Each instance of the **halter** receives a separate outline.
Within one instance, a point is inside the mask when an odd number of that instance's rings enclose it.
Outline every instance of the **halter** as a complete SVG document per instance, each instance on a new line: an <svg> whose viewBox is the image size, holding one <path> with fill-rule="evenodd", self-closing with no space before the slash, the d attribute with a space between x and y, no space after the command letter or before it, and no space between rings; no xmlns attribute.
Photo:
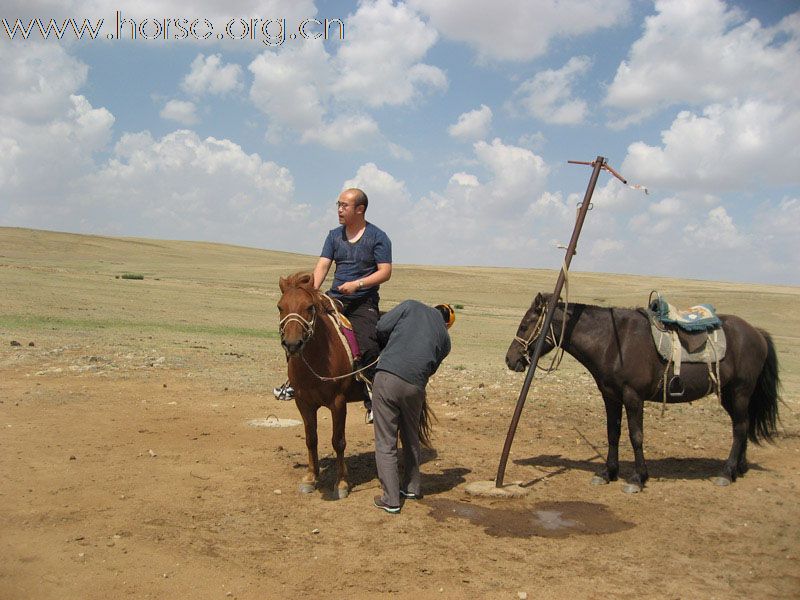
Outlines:
<svg viewBox="0 0 800 600"><path fill-rule="evenodd" d="M303 345L314 335L314 327L317 315L315 306L311 305L310 309L312 313L312 317L310 320L306 320L302 315L293 312L286 315L279 323L279 330L282 341L283 339L286 326L291 322L295 322L299 323L303 331L301 338Z"/></svg>
<svg viewBox="0 0 800 600"><path fill-rule="evenodd" d="M567 305L565 302L561 331L557 340L552 322L552 320L549 326L549 330L545 337L545 341L549 341L554 347L556 351L553 356L550 366L541 370L548 372L554 371L558 368L563 357L564 352L562 344L566 327L567 317ZM531 344L537 339L541 333L542 327L547 311L547 305L546 303L539 315L533 330L527 339L515 336L513 341L517 342L522 346L524 359L527 365L531 366L530 348Z"/></svg>

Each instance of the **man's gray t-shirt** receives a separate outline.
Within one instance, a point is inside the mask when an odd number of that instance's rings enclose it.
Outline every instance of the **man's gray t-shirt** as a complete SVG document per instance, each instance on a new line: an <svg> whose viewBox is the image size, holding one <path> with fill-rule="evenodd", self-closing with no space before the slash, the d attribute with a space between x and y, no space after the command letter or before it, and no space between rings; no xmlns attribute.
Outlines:
<svg viewBox="0 0 800 600"><path fill-rule="evenodd" d="M382 316L378 322L377 328L378 342L383 349L376 369L389 372L414 385L425 388L429 379L436 371L451 349L451 341L441 313L436 309L414 300L406 300Z"/></svg>

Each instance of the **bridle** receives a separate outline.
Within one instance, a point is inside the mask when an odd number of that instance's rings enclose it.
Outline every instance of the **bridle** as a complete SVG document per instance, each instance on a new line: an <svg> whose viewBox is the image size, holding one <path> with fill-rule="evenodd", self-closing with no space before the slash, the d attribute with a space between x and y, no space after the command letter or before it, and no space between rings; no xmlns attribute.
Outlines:
<svg viewBox="0 0 800 600"><path fill-rule="evenodd" d="M565 304L560 335L556 338L554 327L551 320L545 340L553 345L556 351L549 367L541 369L547 372L556 370L560 364L564 352L562 344L566 327L567 317L567 305ZM523 358L528 366L532 364L531 357L531 345L539 338L548 308L547 303L545 304L540 312L531 333L527 338L523 338L516 335L513 341L519 343L523 350Z"/></svg>
<svg viewBox="0 0 800 600"><path fill-rule="evenodd" d="M301 334L302 345L305 345L314 334L314 328L317 316L316 307L312 304L310 308L312 315L310 320L305 319L302 315L294 312L288 314L279 321L279 329L281 340L284 341L284 335L286 326L290 323L293 322L299 323L303 331L302 336Z"/></svg>

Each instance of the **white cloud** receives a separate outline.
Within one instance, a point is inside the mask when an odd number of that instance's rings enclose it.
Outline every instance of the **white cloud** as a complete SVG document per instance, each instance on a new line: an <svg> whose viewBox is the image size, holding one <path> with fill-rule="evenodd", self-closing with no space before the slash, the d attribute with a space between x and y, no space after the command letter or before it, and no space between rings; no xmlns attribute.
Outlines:
<svg viewBox="0 0 800 600"><path fill-rule="evenodd" d="M198 119L196 113L196 107L194 102L177 100L174 99L167 102L159 113L162 118L175 121L185 125L191 125L197 123Z"/></svg>
<svg viewBox="0 0 800 600"><path fill-rule="evenodd" d="M596 187L592 197L592 204L604 211L611 211L615 213L620 213L628 211L641 205L647 201L647 198L643 191L632 189L613 177L608 177L605 183Z"/></svg>
<svg viewBox="0 0 800 600"><path fill-rule="evenodd" d="M493 211L503 211L518 207L521 201L536 196L543 191L550 170L543 159L529 150L515 146L503 144L499 138L495 138L491 143L481 141L474 144L475 153L480 162L492 172L492 181L487 190L491 196L480 204Z"/></svg>
<svg viewBox="0 0 800 600"><path fill-rule="evenodd" d="M541 132L535 132L521 135L517 142L519 146L527 148L536 152L540 152L547 142L546 136Z"/></svg>
<svg viewBox="0 0 800 600"><path fill-rule="evenodd" d="M254 78L250 93L250 98L256 107L269 117L271 130L276 133L285 128L298 131L317 130L321 128L326 111L326 96L332 75L328 65L329 57L321 42L309 42L280 51L265 51L253 60L248 68L253 74Z"/></svg>
<svg viewBox="0 0 800 600"><path fill-rule="evenodd" d="M603 257L609 254L616 254L623 250L626 246L619 239L601 238L595 240L591 248L591 254L596 257Z"/></svg>
<svg viewBox="0 0 800 600"><path fill-rule="evenodd" d="M662 147L656 147L640 142L631 144L621 167L625 175L651 188L663 187L681 190L712 191L739 189L757 186L760 182L781 183L797 183L800 179L800 171L796 168L800 157L800 109L754 100L741 103L735 101L725 105L713 105L706 108L701 116L688 111L680 112L668 130L662 132Z"/></svg>
<svg viewBox="0 0 800 600"><path fill-rule="evenodd" d="M213 240L278 248L288 243L309 211L307 206L293 203L294 184L288 170L255 154L247 154L235 143L210 137L202 139L193 131L179 130L155 140L149 132L123 135L107 163L83 179L80 198L72 194L67 201L72 203L72 218L77 220L91 215L92 229L109 233L123 233L153 237Z"/></svg>
<svg viewBox="0 0 800 600"><path fill-rule="evenodd" d="M221 55L217 54L206 56L201 53L191 63L190 71L183 79L181 86L185 91L193 95L212 94L224 94L242 89L242 68L236 64L227 64L223 65Z"/></svg>
<svg viewBox="0 0 800 600"><path fill-rule="evenodd" d="M800 20L789 16L774 28L765 28L755 19L746 20L745 13L718 0L660 0L656 2L656 15L646 18L644 35L632 45L627 61L620 64L605 101L610 106L646 115L657 108L683 102L698 104L724 102L732 98L755 95L771 101L795 96L800 84Z"/></svg>
<svg viewBox="0 0 800 600"><path fill-rule="evenodd" d="M588 112L588 106L584 100L573 97L573 87L577 79L586 73L591 65L591 60L585 56L578 56L570 59L560 70L546 70L538 73L531 79L526 81L518 87L514 94L513 104L519 106L529 115L549 123L574 125L583 122Z"/></svg>
<svg viewBox="0 0 800 600"><path fill-rule="evenodd" d="M424 90L430 89L439 90L447 87L447 77L439 68L420 62L437 40L437 33L403 3L393 4L391 0L368 0L361 3L355 14L348 18L348 33L337 53L335 61L338 74L331 86L331 91L339 100L357 102L372 107L407 104L421 95Z"/></svg>
<svg viewBox="0 0 800 600"><path fill-rule="evenodd" d="M504 144L500 139L474 144L476 166L488 174L484 184L473 173L455 172L444 190L431 192L419 199L413 199L402 181L371 163L362 166L355 177L345 182L342 187L354 186L364 188L370 199L368 219L385 230L393 241L397 261L404 262L451 264L508 264L506 254L513 249L512 264L519 264L517 252L537 246L540 242L532 238L530 221L524 215L542 215L536 226L546 229L563 217L569 218L570 212L559 197L543 193L549 170L541 158L526 149Z"/></svg>
<svg viewBox="0 0 800 600"><path fill-rule="evenodd" d="M351 150L362 149L367 146L374 144L380 139L379 125L372 117L364 115L344 115L338 117L331 122L312 129L306 129L301 138L302 142L313 141L333 150Z"/></svg>
<svg viewBox="0 0 800 600"><path fill-rule="evenodd" d="M0 47L0 114L9 117L39 123L49 120L55 114L62 113L70 108L70 96L82 87L87 80L88 66L70 55L59 45L29 42L23 44L3 42Z"/></svg>
<svg viewBox="0 0 800 600"><path fill-rule="evenodd" d="M406 148L398 144L389 141L388 146L390 153L394 158L405 161L411 161L415 158L412 152Z"/></svg>
<svg viewBox="0 0 800 600"><path fill-rule="evenodd" d="M476 48L481 60L492 59L526 61L542 56L547 51L551 41L557 38L578 36L616 25L628 17L629 0L538 0L534 2L521 2L514 0L497 0L490 2L479 0L409 0L409 4L428 16L431 23L445 36L454 40L465 42Z"/></svg>
<svg viewBox="0 0 800 600"><path fill-rule="evenodd" d="M68 211L63 201L63 194L70 190L76 179L94 168L94 155L105 147L110 140L114 117L106 108L93 108L85 97L73 94L66 97L70 107L53 114L51 119L43 122L0 116L0 146L5 151L0 154L0 175L4 181L4 203L0 204L0 220L6 210L6 220L23 225L35 226L41 219L52 220Z"/></svg>
<svg viewBox="0 0 800 600"><path fill-rule="evenodd" d="M457 172L451 176L449 183L467 187L478 187L480 184L478 179L475 175L462 172Z"/></svg>
<svg viewBox="0 0 800 600"><path fill-rule="evenodd" d="M651 205L649 210L656 215L663 217L677 217L683 212L684 208L682 201L678 198L674 197L668 197Z"/></svg>
<svg viewBox="0 0 800 600"><path fill-rule="evenodd" d="M448 127L448 132L450 136L461 140L471 142L483 139L487 136L490 128L493 114L490 108L483 103L480 108L461 114L458 118L457 122Z"/></svg>
<svg viewBox="0 0 800 600"><path fill-rule="evenodd" d="M740 232L723 206L719 206L708 212L706 220L700 223L690 223L684 227L684 241L687 245L697 248L713 247L726 249L746 246L749 242L748 238Z"/></svg>
<svg viewBox="0 0 800 600"><path fill-rule="evenodd" d="M267 140L280 142L288 132L299 133L300 141L319 143L333 149L353 149L362 145L383 141L392 155L407 161L411 153L382 136L376 120L358 109L411 103L429 89L444 89L447 77L437 68L420 62L436 39L436 33L403 3L395 5L388 0L375 0L361 3L355 13L347 18L348 33L335 55L331 57L322 41L308 41L274 50L267 50L254 59L248 67L254 76L249 98L258 109L268 116Z"/></svg>

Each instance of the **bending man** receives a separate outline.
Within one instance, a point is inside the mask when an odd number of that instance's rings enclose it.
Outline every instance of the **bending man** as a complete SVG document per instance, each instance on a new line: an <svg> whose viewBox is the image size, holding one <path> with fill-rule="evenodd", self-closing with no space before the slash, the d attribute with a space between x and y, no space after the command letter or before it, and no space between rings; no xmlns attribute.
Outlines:
<svg viewBox="0 0 800 600"><path fill-rule="evenodd" d="M449 305L439 305L433 308L413 300L406 300L385 314L378 323L378 340L382 348L373 387L373 402L376 466L383 493L373 499L375 506L389 513L400 512L401 497L408 499L421 499L420 476L420 425L425 402L427 382L451 350L451 341L447 331L455 319L455 313ZM398 472L397 457L397 444L398 430L402 442L404 458L404 475L401 483Z"/></svg>

